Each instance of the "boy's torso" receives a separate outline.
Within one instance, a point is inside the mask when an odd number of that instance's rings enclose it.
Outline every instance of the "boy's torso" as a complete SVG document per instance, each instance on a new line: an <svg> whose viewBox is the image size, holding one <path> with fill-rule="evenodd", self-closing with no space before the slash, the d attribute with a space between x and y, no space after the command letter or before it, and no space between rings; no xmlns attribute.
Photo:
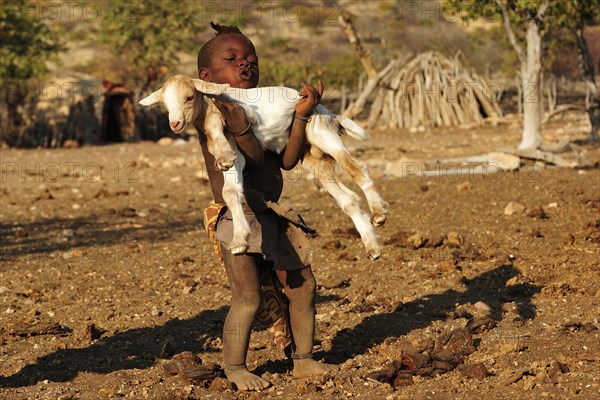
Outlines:
<svg viewBox="0 0 600 400"><path fill-rule="evenodd" d="M266 150L263 165L253 168L247 168L244 172L244 187L253 189L259 192L263 195L265 200L269 200L275 202L279 201L283 188L283 178L278 159L279 155ZM206 142L200 133L200 143L202 147L207 172L213 194L214 201L218 203L223 203L222 193L223 185L223 173L215 168L214 163L214 156L208 152Z"/></svg>

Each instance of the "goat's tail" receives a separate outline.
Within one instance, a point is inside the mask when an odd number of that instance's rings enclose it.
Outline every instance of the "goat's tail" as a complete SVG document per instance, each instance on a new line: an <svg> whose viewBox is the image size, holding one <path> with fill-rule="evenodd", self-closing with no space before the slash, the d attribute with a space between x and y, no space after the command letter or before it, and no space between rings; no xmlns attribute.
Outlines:
<svg viewBox="0 0 600 400"><path fill-rule="evenodd" d="M366 140L370 139L370 136L366 130L364 129L354 121L346 117L340 115L336 115L335 118L340 124L341 131L349 136L354 139L361 140Z"/></svg>

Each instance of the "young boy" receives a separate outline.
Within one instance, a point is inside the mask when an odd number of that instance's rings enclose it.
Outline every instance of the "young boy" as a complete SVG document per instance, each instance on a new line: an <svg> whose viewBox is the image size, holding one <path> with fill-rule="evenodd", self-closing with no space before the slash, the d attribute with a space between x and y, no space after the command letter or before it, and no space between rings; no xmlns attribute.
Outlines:
<svg viewBox="0 0 600 400"><path fill-rule="evenodd" d="M314 296L316 284L310 265L310 255L306 235L296 226L274 212L266 205L265 201L277 202L282 192L283 180L281 169L291 170L305 153L305 129L308 118L319 102L323 89L320 81L318 90L304 82L302 86L293 121L288 145L280 155L268 151L264 152L249 125L241 108L233 103L214 102L225 117L227 131L234 135L239 151L246 157L247 164L244 176L244 186L248 204L244 205L247 218L253 231L249 241L250 249L244 255L233 255L228 251L232 236L232 222L230 214L226 213L218 218L216 233L232 293L232 303L224 324L223 337L224 369L228 379L240 390L262 390L271 384L262 378L249 372L245 365L252 325L261 301L261 288L260 277L265 271L274 269L289 301L289 315L293 340L293 376L300 378L329 371L332 367L312 359L315 318ZM216 36L203 45L198 54L198 66L199 78L209 82L226 83L238 88L255 88L259 80L258 58L253 43L236 28L210 24L217 31ZM214 157L208 152L204 132L197 126L215 203L222 203L223 174L214 168Z"/></svg>

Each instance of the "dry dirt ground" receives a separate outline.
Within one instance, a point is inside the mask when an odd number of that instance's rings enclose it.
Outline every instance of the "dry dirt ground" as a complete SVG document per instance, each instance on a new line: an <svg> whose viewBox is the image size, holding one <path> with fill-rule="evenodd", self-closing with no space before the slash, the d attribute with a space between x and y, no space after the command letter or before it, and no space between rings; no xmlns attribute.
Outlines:
<svg viewBox="0 0 600 400"><path fill-rule="evenodd" d="M385 159L406 170L406 176L380 176L375 182L391 206L389 220L379 231L385 253L379 261L368 261L347 217L299 170L286 174L286 196L320 233L313 241L314 271L318 281L316 357L340 367L332 376L313 380L293 380L282 350L273 346L268 332L257 324L247 364L274 384L260 395L229 391L221 378L211 382L190 382L163 371L164 357L184 351L196 352L205 365L220 363L221 331L230 296L223 270L215 261L202 226L202 210L211 200L197 143L161 145L151 143L110 145L69 150L2 150L0 305L0 399L203 398L262 398L469 399L477 397L523 399L558 398L600 399L600 284L600 203L599 146L580 145L580 153L595 167L563 169L526 160L518 171L482 175L469 173L451 174L449 166L428 164L439 175L426 178L415 175L420 160L475 155L519 142L519 126L514 124L421 132L376 132L371 142L352 145L361 160ZM431 344L447 332L469 325L471 336L460 361L480 372L472 377L439 361L434 370L426 368L383 383L368 374L394 365L409 369L411 354L431 355ZM586 121L574 117L546 125L544 142L585 138ZM526 209L510 216L503 211L510 201L521 203Z"/></svg>

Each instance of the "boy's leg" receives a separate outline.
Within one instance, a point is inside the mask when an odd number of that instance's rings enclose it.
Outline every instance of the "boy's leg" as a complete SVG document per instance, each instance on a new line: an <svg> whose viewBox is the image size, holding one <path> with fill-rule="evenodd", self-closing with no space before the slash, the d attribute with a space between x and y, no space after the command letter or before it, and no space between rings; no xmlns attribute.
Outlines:
<svg viewBox="0 0 600 400"><path fill-rule="evenodd" d="M289 310L291 327L294 340L295 350L294 354L306 358L293 359L294 367L292 374L298 378L302 378L317 374L321 374L333 370L332 366L312 360L312 354L315 326L315 308L314 301L316 286L316 282L310 266L301 269L292 271L276 270L277 276L284 288L285 293L289 300Z"/></svg>
<svg viewBox="0 0 600 400"><path fill-rule="evenodd" d="M223 335L223 345L224 367L228 380L234 384L241 390L260 390L268 387L270 383L260 377L249 372L245 365L252 325L261 301L260 274L258 265L254 257L249 255L233 255L228 251L222 248L224 263L232 293L232 299L231 306L224 324Z"/></svg>

